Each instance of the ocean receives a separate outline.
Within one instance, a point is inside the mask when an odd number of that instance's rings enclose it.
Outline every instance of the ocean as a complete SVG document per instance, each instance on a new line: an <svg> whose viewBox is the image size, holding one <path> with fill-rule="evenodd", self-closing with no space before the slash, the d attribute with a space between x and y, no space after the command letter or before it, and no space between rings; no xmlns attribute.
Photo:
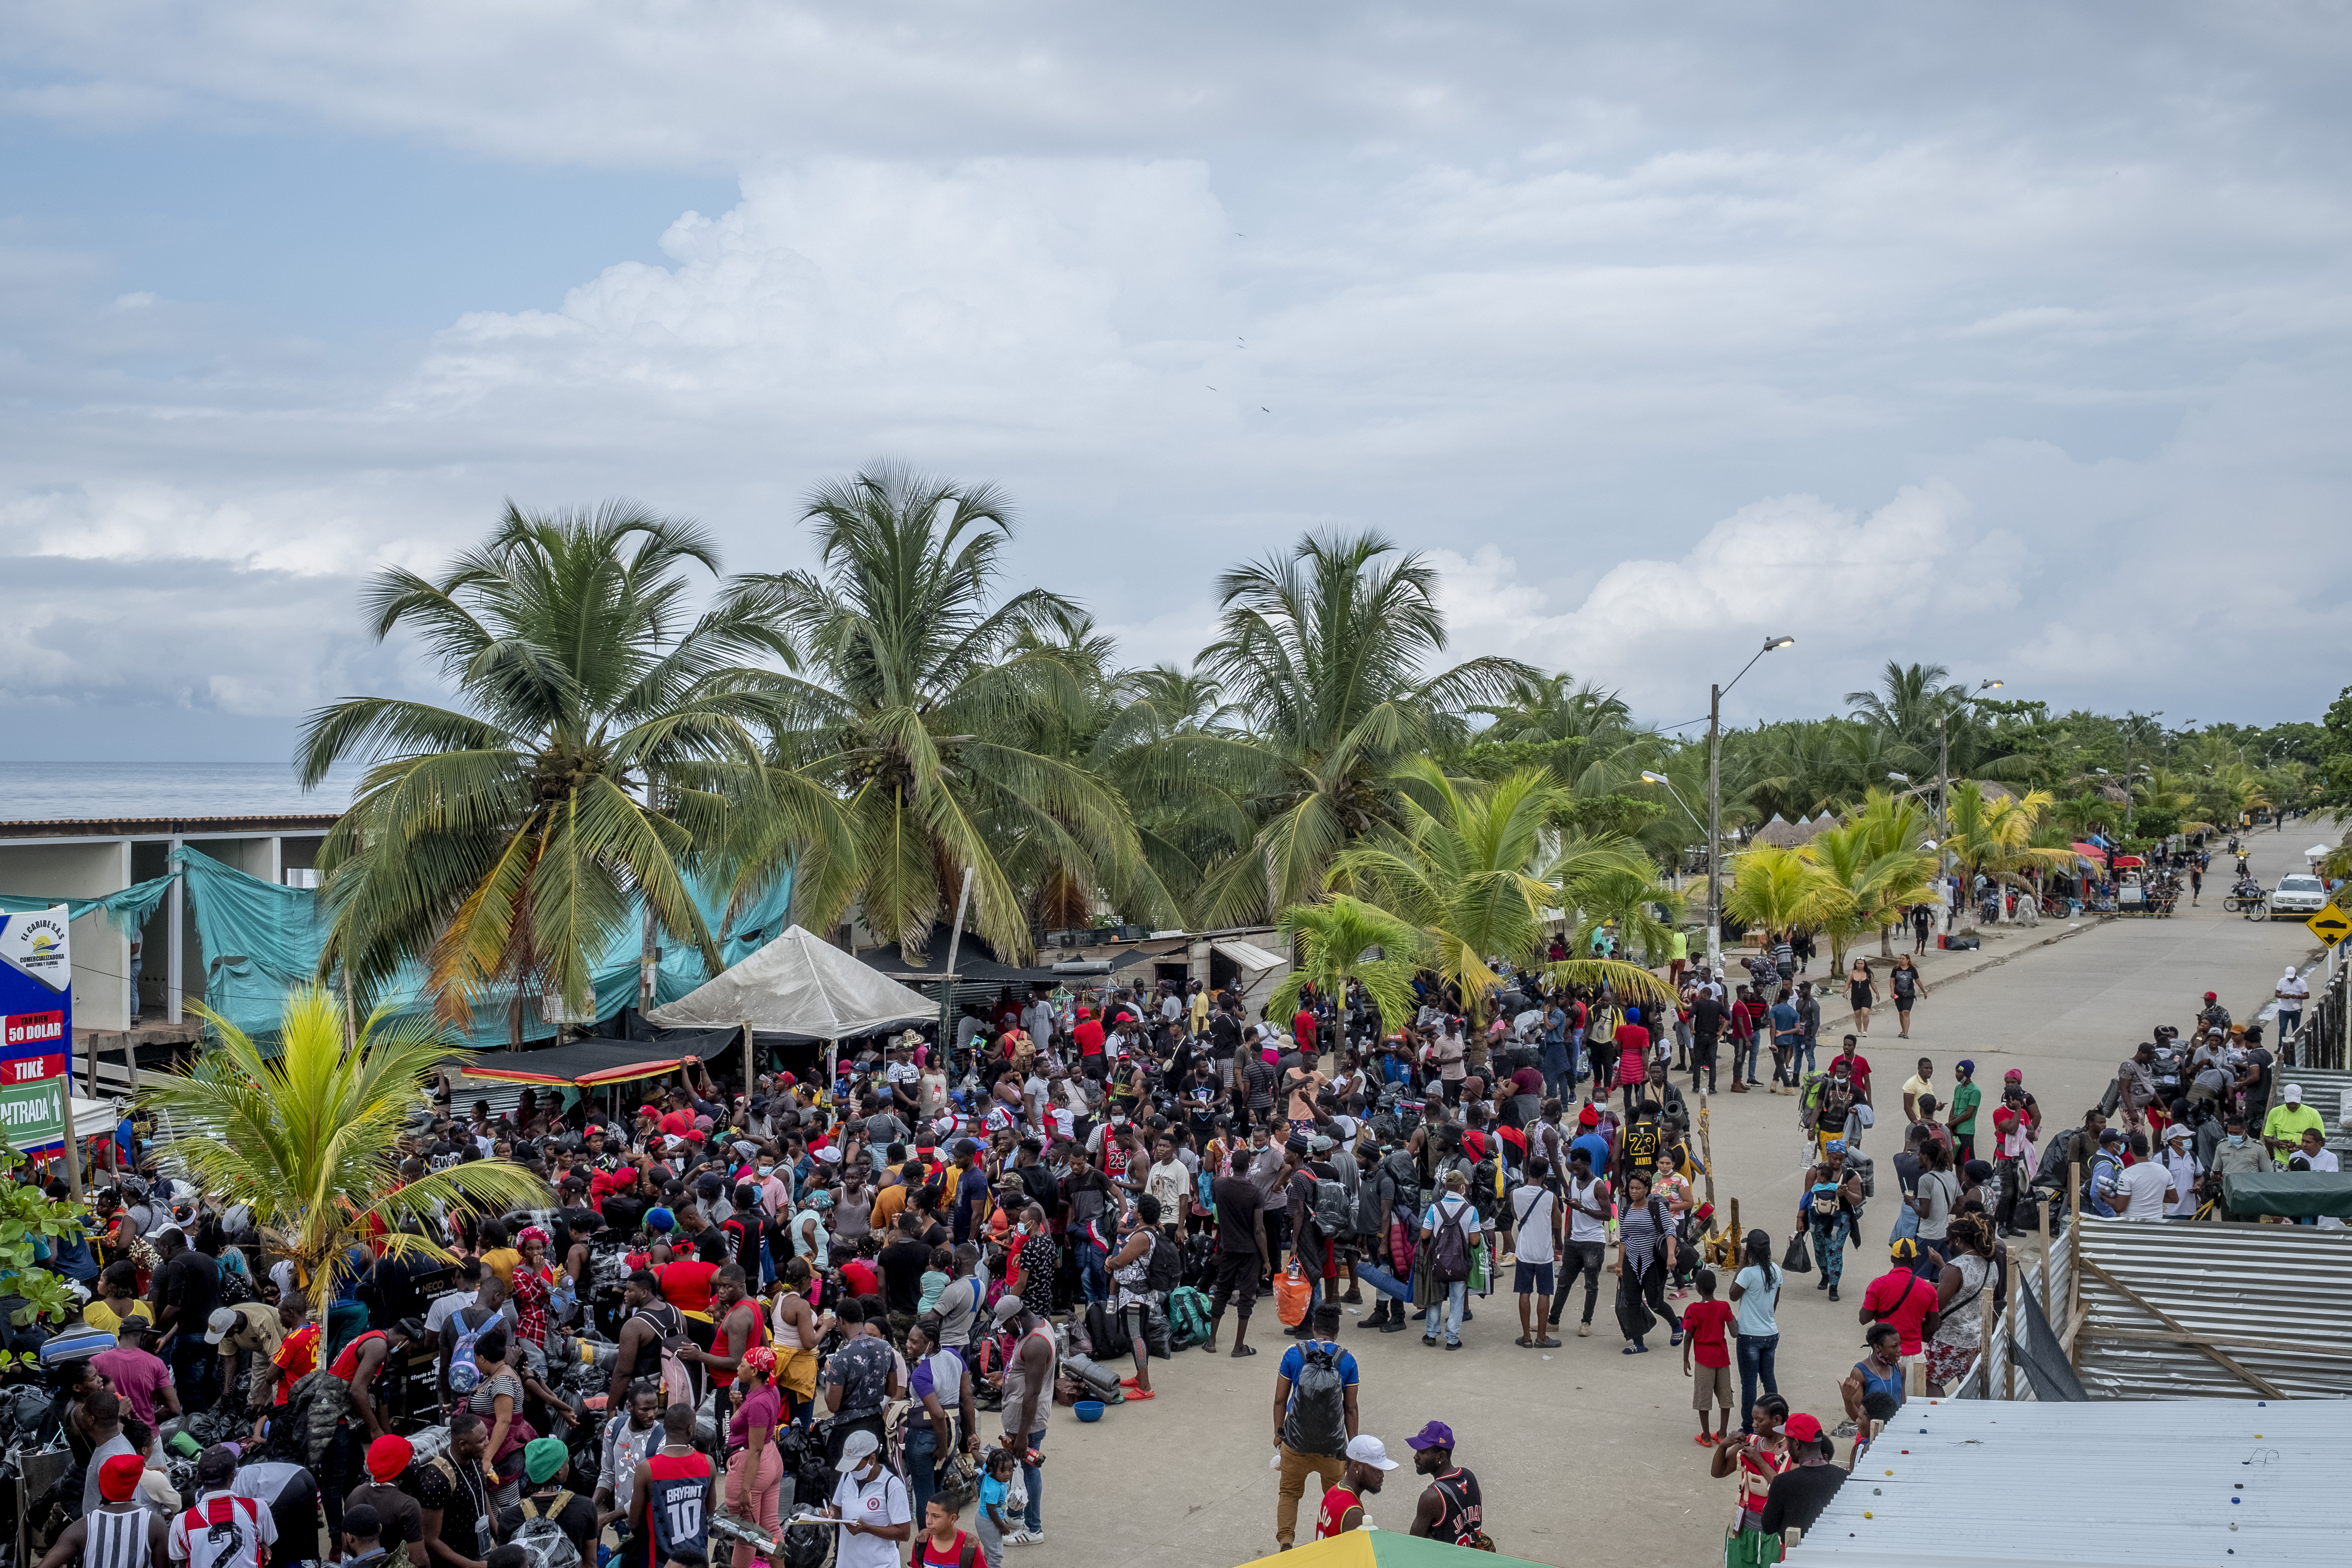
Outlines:
<svg viewBox="0 0 2352 1568"><path fill-rule="evenodd" d="M156 816L254 816L340 812L349 805L360 769L339 769L313 791L302 790L289 763L0 762L0 822Z"/></svg>

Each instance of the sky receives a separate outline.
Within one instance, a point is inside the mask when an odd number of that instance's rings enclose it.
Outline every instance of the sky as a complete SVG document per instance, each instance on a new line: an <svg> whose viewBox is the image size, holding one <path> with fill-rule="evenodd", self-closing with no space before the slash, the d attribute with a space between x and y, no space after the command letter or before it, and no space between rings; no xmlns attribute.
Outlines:
<svg viewBox="0 0 2352 1568"><path fill-rule="evenodd" d="M1013 572L1080 600L1136 662L1188 662L1214 623L1216 574L1318 529L1374 530L1441 565L1456 654L1505 653L1622 691L1653 722L1687 721L1769 635L1796 637L1730 694L1731 720L1822 715L1894 658L2006 681L2005 697L2253 724L2318 716L2346 680L2352 404L2352 195L2346 179L2352 17L2343 5L1551 5L1112 7L1050 3L292 3L0 0L0 725L8 760L279 760L315 706L355 692L433 691L413 647L367 637L358 588L387 562L428 571L487 531L507 500L545 510L625 496L709 526L740 571L808 564L802 502L814 485L880 458L1009 489L1019 507Z"/></svg>

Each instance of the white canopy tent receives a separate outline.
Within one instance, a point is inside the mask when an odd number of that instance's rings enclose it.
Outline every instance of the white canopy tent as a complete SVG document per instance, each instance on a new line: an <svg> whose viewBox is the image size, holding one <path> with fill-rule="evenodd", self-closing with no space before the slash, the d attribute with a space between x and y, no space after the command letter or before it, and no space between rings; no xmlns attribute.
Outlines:
<svg viewBox="0 0 2352 1568"><path fill-rule="evenodd" d="M678 1000L649 1010L646 1018L663 1027L742 1026L808 1039L834 1040L872 1033L896 1025L924 1022L938 1016L939 1006L917 992L886 977L805 929L793 926L745 959Z"/></svg>

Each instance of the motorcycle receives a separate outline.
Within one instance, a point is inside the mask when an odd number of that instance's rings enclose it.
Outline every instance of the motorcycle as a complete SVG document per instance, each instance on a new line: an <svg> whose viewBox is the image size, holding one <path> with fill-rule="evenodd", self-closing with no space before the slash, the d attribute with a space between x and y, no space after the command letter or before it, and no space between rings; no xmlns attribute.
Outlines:
<svg viewBox="0 0 2352 1568"><path fill-rule="evenodd" d="M2251 878L2243 878L2237 882L2224 898L2223 906L2225 912L2242 912L2250 920L2263 918L2267 912L2267 890Z"/></svg>

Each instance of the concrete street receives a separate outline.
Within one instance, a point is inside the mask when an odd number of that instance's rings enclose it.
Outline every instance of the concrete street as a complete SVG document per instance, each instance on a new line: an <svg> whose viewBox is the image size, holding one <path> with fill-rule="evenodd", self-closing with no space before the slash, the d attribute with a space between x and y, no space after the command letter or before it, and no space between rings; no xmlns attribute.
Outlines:
<svg viewBox="0 0 2352 1568"><path fill-rule="evenodd" d="M1361 1423L1404 1462L1368 1512L1381 1528L1404 1528L1420 1489L1403 1440L1432 1417L1450 1423L1461 1441L1456 1457L1480 1477L1487 1527L1502 1552L1539 1562L1694 1565L1717 1562L1734 1483L1708 1479L1679 1356L1658 1333L1647 1356L1623 1356L1605 1291L1590 1338L1573 1337L1580 1300L1565 1315L1559 1351L1517 1349L1515 1300L1499 1294L1476 1304L1460 1352L1423 1348L1417 1335L1341 1331L1361 1365ZM1857 1312L1863 1284L1885 1269L1900 1086L1921 1054L1935 1059L1939 1087L1952 1082L1951 1062L1969 1057L1990 1101L2007 1068L2021 1067L2053 1130L2095 1104L2117 1062L2159 1022L2186 1026L2203 991L2214 988L2241 1022L2261 1012L2284 965L2304 961L2317 946L2299 922L2252 923L2218 907L2228 879L2219 855L2202 906L2165 920L2133 918L2086 925L2061 942L2063 921L1989 939L1982 953L1933 953L1911 1042L1898 1041L1892 1006L1877 1014L1866 1049L1884 1117L1873 1142L1880 1187L1863 1221L1865 1243L1848 1251L1843 1302L1832 1308L1807 1277L1792 1277L1780 1310L1779 1385L1795 1407L1837 1421L1836 1383L1861 1353ZM1261 1355L1242 1362L1190 1352L1152 1364L1158 1400L1112 1408L1092 1426L1056 1408L1047 1447L1045 1543L1007 1552L1041 1568L1141 1564L1225 1568L1274 1552L1273 1380L1285 1340L1267 1298L1251 1324ZM1786 1238L1792 1227L1801 1151L1794 1098L1757 1093L1710 1100L1718 1203L1739 1198L1745 1223ZM2305 820L2254 837L2254 868L2266 883L2304 864L2297 851L2330 833ZM1822 1065L1844 1029L1843 1002L1825 1012ZM1311 1541L1318 1487L1310 1478L1298 1538Z"/></svg>

